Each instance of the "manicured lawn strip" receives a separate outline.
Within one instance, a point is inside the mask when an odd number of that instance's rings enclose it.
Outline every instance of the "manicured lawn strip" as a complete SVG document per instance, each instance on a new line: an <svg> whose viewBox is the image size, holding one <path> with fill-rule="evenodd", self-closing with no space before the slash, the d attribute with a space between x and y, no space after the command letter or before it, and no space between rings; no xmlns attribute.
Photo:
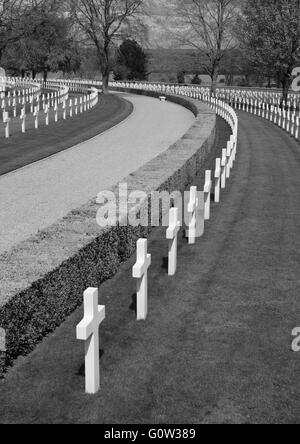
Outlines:
<svg viewBox="0 0 300 444"><path fill-rule="evenodd" d="M298 279L299 275L299 194L294 192L299 188L300 146L283 132L269 123L241 113L240 126L239 154L233 175L219 205L213 204L211 221L207 223L205 236L190 248L182 237L179 242L179 265L177 275L171 279L166 276L166 253L165 230L156 229L149 238L153 262L150 272L149 319L145 322L136 323L134 308L135 284L131 278L131 270L135 257L123 264L115 277L100 287L100 303L107 305L107 318L101 328L102 391L94 397L84 395L84 372L83 345L75 340L75 328L82 316L82 309L77 310L55 333L48 338L28 357L20 360L0 386L0 422L5 423L87 423L122 424L143 423L147 424L242 423L299 423L299 356L290 352L290 333L300 320ZM218 155L226 139L220 127ZM199 188L203 186L202 176L198 181Z"/></svg>
<svg viewBox="0 0 300 444"><path fill-rule="evenodd" d="M18 133L9 139L1 139L0 150L0 175L4 174L69 148L97 135L121 122L130 115L133 109L132 104L118 96L114 95L100 95L99 100L99 104L93 109L65 121L54 123L53 118L51 123L48 128L43 123L38 130L31 129L25 134Z"/></svg>

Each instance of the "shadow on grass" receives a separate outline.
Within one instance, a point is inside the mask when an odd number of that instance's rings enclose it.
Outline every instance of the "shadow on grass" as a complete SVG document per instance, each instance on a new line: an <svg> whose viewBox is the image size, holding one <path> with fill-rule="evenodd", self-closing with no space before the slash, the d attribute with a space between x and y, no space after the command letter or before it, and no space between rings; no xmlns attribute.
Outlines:
<svg viewBox="0 0 300 444"><path fill-rule="evenodd" d="M85 363L83 363L79 369L77 374L76 375L76 376L85 377ZM104 350L101 349L99 350L100 362L104 354Z"/></svg>
<svg viewBox="0 0 300 444"><path fill-rule="evenodd" d="M164 257L162 261L162 266L161 268L166 271L168 271L168 267L169 263L168 257Z"/></svg>
<svg viewBox="0 0 300 444"><path fill-rule="evenodd" d="M135 315L137 315L137 295L135 292L132 296L132 302L129 308L130 310L135 312Z"/></svg>

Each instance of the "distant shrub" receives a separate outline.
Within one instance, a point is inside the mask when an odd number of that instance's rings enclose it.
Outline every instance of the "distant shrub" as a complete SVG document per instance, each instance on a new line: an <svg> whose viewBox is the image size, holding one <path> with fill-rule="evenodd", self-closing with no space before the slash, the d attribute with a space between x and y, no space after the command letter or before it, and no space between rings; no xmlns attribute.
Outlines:
<svg viewBox="0 0 300 444"><path fill-rule="evenodd" d="M192 84L197 85L201 85L202 83L202 81L198 74L196 74L191 81Z"/></svg>
<svg viewBox="0 0 300 444"><path fill-rule="evenodd" d="M249 85L249 83L246 78L240 78L238 82L238 86L243 87L248 87Z"/></svg>
<svg viewBox="0 0 300 444"><path fill-rule="evenodd" d="M179 84L183 84L185 81L185 73L184 71L180 71L179 73L178 71L177 77L177 81Z"/></svg>

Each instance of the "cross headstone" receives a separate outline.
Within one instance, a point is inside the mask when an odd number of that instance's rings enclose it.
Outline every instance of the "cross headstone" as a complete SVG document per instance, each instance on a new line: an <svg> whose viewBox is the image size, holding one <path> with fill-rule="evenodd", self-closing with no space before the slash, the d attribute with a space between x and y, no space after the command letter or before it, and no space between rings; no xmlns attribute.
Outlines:
<svg viewBox="0 0 300 444"><path fill-rule="evenodd" d="M48 103L45 107L45 111L44 109L45 115L45 123L47 127L49 124L49 107Z"/></svg>
<svg viewBox="0 0 300 444"><path fill-rule="evenodd" d="M98 288L88 288L84 294L84 317L80 324L77 327L77 339L80 340L85 341L85 385L87 394L96 394L100 388L100 379L99 334L99 327L105 318L105 306L98 306Z"/></svg>
<svg viewBox="0 0 300 444"><path fill-rule="evenodd" d="M17 109L16 100L14 97L13 102L13 115L16 119L17 115Z"/></svg>
<svg viewBox="0 0 300 444"><path fill-rule="evenodd" d="M10 120L8 112L4 111L3 114L3 120L5 127L5 138L9 138L10 136L10 131L9 126Z"/></svg>
<svg viewBox="0 0 300 444"><path fill-rule="evenodd" d="M66 102L64 99L62 107L63 111L63 120L66 120L67 117L66 112Z"/></svg>
<svg viewBox="0 0 300 444"><path fill-rule="evenodd" d="M148 270L151 265L151 255L147 253L148 248L148 244L147 239L140 239L137 243L137 261L133 268L133 278L137 279L137 319L138 321L147 319L148 309Z"/></svg>
<svg viewBox="0 0 300 444"><path fill-rule="evenodd" d="M21 113L20 118L22 122L21 125L22 129L22 133L25 133L26 131L26 118L25 107L21 109Z"/></svg>
<svg viewBox="0 0 300 444"><path fill-rule="evenodd" d="M226 185L226 175L227 157L227 149L223 149L222 151L221 168L221 188L224 189L225 189Z"/></svg>
<svg viewBox="0 0 300 444"><path fill-rule="evenodd" d="M207 170L205 176L204 196L205 201L204 218L205 220L209 220L210 218L211 199L212 181L212 174L210 170Z"/></svg>
<svg viewBox="0 0 300 444"><path fill-rule="evenodd" d="M220 202L220 198L221 180L221 159L219 158L216 159L215 178L215 192L214 197L215 203L219 203Z"/></svg>
<svg viewBox="0 0 300 444"><path fill-rule="evenodd" d="M232 142L230 139L227 144L227 154L226 171L226 179L229 179L231 174L231 164L232 146Z"/></svg>
<svg viewBox="0 0 300 444"><path fill-rule="evenodd" d="M58 122L58 105L57 101L55 101L54 106L54 118L55 122Z"/></svg>
<svg viewBox="0 0 300 444"><path fill-rule="evenodd" d="M33 115L34 117L34 121L35 129L38 129L39 125L39 111L37 106L35 106Z"/></svg>
<svg viewBox="0 0 300 444"><path fill-rule="evenodd" d="M190 188L190 199L188 205L187 210L189 217L189 226L187 232L187 234L189 245L192 245L196 243L196 235L197 215L197 211L199 203L197 196L197 187L194 186Z"/></svg>
<svg viewBox="0 0 300 444"><path fill-rule="evenodd" d="M176 272L177 268L177 256L178 238L178 234L180 230L181 225L178 217L179 213L178 208L171 208L169 214L169 225L166 236L169 241L168 265L168 276L174 276Z"/></svg>

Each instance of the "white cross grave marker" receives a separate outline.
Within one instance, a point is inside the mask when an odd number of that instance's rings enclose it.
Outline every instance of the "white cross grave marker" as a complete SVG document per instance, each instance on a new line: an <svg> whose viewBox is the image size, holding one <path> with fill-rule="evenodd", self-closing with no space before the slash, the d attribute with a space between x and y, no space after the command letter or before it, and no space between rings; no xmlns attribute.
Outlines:
<svg viewBox="0 0 300 444"><path fill-rule="evenodd" d="M57 101L55 101L54 106L54 119L57 124L58 121L58 105Z"/></svg>
<svg viewBox="0 0 300 444"><path fill-rule="evenodd" d="M137 320L147 320L148 308L148 270L151 265L151 255L147 253L148 245L147 239L140 239L137 243L137 261L133 268L133 278L137 279Z"/></svg>
<svg viewBox="0 0 300 444"><path fill-rule="evenodd" d="M205 177L204 196L205 201L204 218L205 220L209 220L210 218L211 199L212 181L212 174L211 170L207 170L206 173Z"/></svg>
<svg viewBox="0 0 300 444"><path fill-rule="evenodd" d="M9 138L10 137L10 133L9 124L10 122L9 113L5 111L3 113L3 121L5 125L5 138Z"/></svg>
<svg viewBox="0 0 300 444"><path fill-rule="evenodd" d="M227 149L223 149L222 151L221 168L221 188L224 189L225 189L226 185L226 175L227 157Z"/></svg>
<svg viewBox="0 0 300 444"><path fill-rule="evenodd" d="M226 179L229 179L231 174L231 164L232 146L232 142L230 139L227 144L227 154L226 171Z"/></svg>
<svg viewBox="0 0 300 444"><path fill-rule="evenodd" d="M45 122L46 126L49 126L49 105L46 105L45 108L44 112L45 114Z"/></svg>
<svg viewBox="0 0 300 444"><path fill-rule="evenodd" d="M189 241L189 245L192 245L196 243L196 237L197 215L197 211L199 203L197 196L197 187L191 187L190 192L190 199L188 205L187 211L189 215L189 227L187 231L187 236Z"/></svg>
<svg viewBox="0 0 300 444"><path fill-rule="evenodd" d="M26 119L25 108L22 108L21 111L20 120L21 118L22 124L21 122L22 133L25 133L26 131Z"/></svg>
<svg viewBox="0 0 300 444"><path fill-rule="evenodd" d="M99 359L100 361L99 350L99 327L105 318L105 306L98 306L98 288L88 288L84 294L84 318L77 327L77 339L80 340L85 341L85 378L86 394L96 394L100 388L100 366Z"/></svg>
<svg viewBox="0 0 300 444"><path fill-rule="evenodd" d="M39 125L39 111L37 106L35 106L33 115L34 117L35 130L36 129L38 129Z"/></svg>
<svg viewBox="0 0 300 444"><path fill-rule="evenodd" d="M169 241L168 265L168 276L174 276L176 272L177 268L177 256L178 238L178 234L180 230L181 225L178 217L179 213L178 208L171 208L169 214L169 225L166 236Z"/></svg>
<svg viewBox="0 0 300 444"><path fill-rule="evenodd" d="M215 178L215 203L219 203L220 202L220 198L221 180L221 159L219 158L216 159Z"/></svg>

